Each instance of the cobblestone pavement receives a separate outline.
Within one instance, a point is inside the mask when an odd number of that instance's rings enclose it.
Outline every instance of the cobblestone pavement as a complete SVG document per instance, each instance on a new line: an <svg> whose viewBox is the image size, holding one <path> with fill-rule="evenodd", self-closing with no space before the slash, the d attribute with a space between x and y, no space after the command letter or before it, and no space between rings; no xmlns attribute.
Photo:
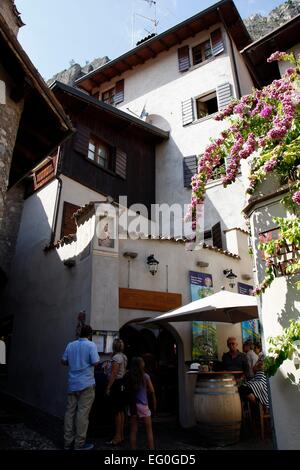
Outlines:
<svg viewBox="0 0 300 470"><path fill-rule="evenodd" d="M63 424L61 419L53 417L20 402L6 395L0 394L0 449L52 450L62 450L62 443ZM272 449L271 439L261 440L258 436L242 435L240 442L234 445L223 447L208 447L200 442L197 432L197 428L189 429L183 429L173 420L166 416L153 417L153 426L157 449L164 450L243 450L263 450ZM92 427L89 432L89 440L94 443L97 450L107 450L111 449L104 443L112 436L112 426L105 426ZM138 446L141 450L146 448L146 437L141 424L138 439ZM114 446L113 450L129 449L129 426L127 422L126 427L126 434L127 438L122 446Z"/></svg>

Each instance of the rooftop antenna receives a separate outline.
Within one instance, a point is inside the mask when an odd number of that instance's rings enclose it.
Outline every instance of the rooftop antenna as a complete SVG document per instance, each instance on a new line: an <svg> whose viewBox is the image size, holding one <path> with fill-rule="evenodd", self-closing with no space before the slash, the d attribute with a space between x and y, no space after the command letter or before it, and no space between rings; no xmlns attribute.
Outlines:
<svg viewBox="0 0 300 470"><path fill-rule="evenodd" d="M159 21L157 18L157 1L155 0L140 0L146 2L147 2L150 7L154 6L154 18L152 17L145 16L139 13L133 11L132 30L132 45L134 48L135 42L134 36L135 30L135 20L136 16L142 17L143 18L153 23L154 27L154 33L157 34L157 28ZM145 28L144 28L146 32L150 33L151 34L152 33Z"/></svg>

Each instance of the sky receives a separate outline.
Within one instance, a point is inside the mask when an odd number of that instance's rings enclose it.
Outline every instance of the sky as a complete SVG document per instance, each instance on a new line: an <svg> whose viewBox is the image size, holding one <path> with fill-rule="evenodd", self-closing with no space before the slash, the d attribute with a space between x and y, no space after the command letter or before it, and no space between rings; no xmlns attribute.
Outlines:
<svg viewBox="0 0 300 470"><path fill-rule="evenodd" d="M108 56L111 60L132 48L138 40L146 36L154 30L155 6L151 0L15 0L16 5L26 25L20 30L18 38L21 44L38 70L45 79L49 79L56 73L69 67L72 60L83 65L98 57ZM217 2L217 0L156 0L157 33L160 33ZM266 14L285 0L234 0L242 19L256 13Z"/></svg>

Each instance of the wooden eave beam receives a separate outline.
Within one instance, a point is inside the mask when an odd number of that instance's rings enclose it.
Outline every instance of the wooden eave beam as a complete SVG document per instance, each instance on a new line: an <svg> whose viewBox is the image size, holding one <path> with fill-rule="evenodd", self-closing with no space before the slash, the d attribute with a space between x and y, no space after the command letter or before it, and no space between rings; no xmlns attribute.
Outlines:
<svg viewBox="0 0 300 470"><path fill-rule="evenodd" d="M138 60L138 64L144 64L146 60L146 59L139 55L140 54L135 53L134 58L135 56Z"/></svg>
<svg viewBox="0 0 300 470"><path fill-rule="evenodd" d="M153 50L150 46L147 46L147 50L150 51L152 58L156 57L158 53Z"/></svg>
<svg viewBox="0 0 300 470"><path fill-rule="evenodd" d="M123 62L128 69L132 69L133 68L133 64L132 66L128 61L124 60L122 60L122 64Z"/></svg>
<svg viewBox="0 0 300 470"><path fill-rule="evenodd" d="M170 48L170 47L166 42L161 39L159 39L159 43L163 46L165 50L169 50Z"/></svg>

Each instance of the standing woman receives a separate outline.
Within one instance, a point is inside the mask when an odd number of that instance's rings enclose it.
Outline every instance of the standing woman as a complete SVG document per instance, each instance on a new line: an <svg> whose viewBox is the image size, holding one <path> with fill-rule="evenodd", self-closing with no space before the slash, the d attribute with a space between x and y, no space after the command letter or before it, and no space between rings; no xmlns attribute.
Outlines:
<svg viewBox="0 0 300 470"><path fill-rule="evenodd" d="M127 366L127 356L123 353L124 349L124 342L120 339L115 339L113 343L113 348L112 365L106 389L106 393L111 399L111 404L115 421L115 433L113 439L105 443L108 445L116 446L124 442L124 438L125 405L126 406L124 382L124 378Z"/></svg>
<svg viewBox="0 0 300 470"><path fill-rule="evenodd" d="M151 412L148 405L148 395L150 395L152 400L153 410L155 413L156 409L156 399L154 389L149 375L144 371L145 365L143 358L139 357L133 357L131 363L127 384L130 394L130 417L131 423L130 440L131 448L136 450L137 443L138 420L142 419L146 428L147 440L147 445L148 449L154 449L154 441L152 427Z"/></svg>

